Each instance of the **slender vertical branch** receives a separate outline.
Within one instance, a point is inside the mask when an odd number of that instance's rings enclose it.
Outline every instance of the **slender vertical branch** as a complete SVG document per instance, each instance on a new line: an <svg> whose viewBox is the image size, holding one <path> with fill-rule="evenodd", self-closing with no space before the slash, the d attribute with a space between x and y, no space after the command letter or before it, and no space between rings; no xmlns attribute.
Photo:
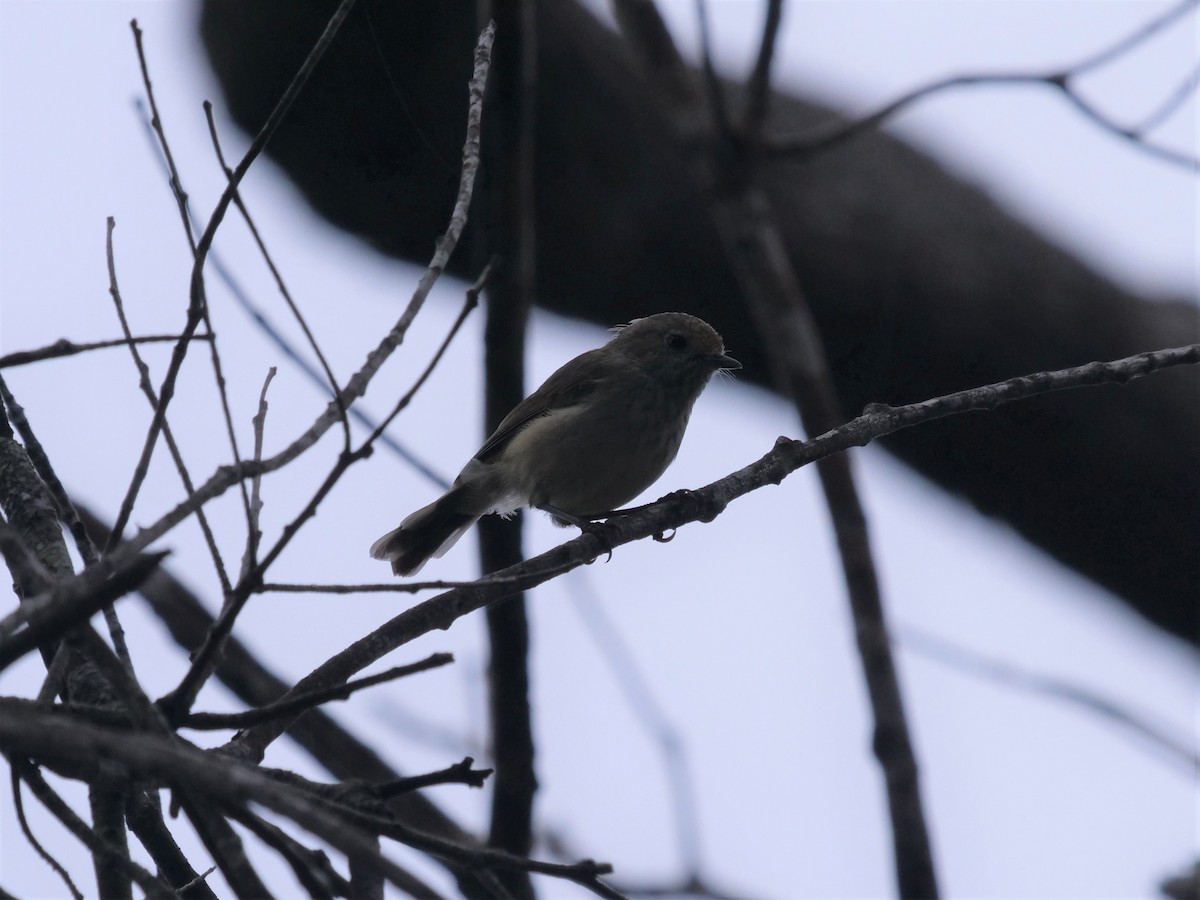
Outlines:
<svg viewBox="0 0 1200 900"><path fill-rule="evenodd" d="M677 62L664 74L662 60L679 59L658 49L666 26L640 32L628 29L625 33L653 76L671 88L661 91L669 100L682 142L693 150L688 157L697 185L710 200L710 211L749 313L766 351L772 375L781 392L792 398L809 435L834 430L842 421L822 341L765 196L755 181L753 144L739 142L727 127L728 118L721 111L721 91L706 50L704 70L715 121L705 120L699 91L683 92L676 87L689 77ZM859 654L874 717L874 750L886 780L899 893L904 898L934 898L939 894L919 788L916 763L887 632L886 622L865 517L846 453L818 461L817 469L834 527L855 626ZM762 84L751 84L751 91L766 95L770 53L760 52ZM768 16L762 41L764 48L772 45L779 16ZM651 0L641 0L644 19L657 13ZM742 147L741 154L717 152L727 146ZM760 127L762 109L751 123Z"/></svg>
<svg viewBox="0 0 1200 900"><path fill-rule="evenodd" d="M496 274L489 285L485 334L485 433L490 433L524 396L525 340L527 318L534 301L536 236L534 184L534 112L536 105L536 4L530 0L495 0L493 5L499 37L487 107L491 138L484 155L488 242L499 259ZM528 665L529 633L524 595L519 593L486 611L490 659L488 675L491 740L496 769L488 843L516 854L528 855L533 841L533 799L537 787ZM486 516L479 524L481 568L486 573L512 566L522 559L520 515L508 520ZM533 896L527 872L511 871L497 873L506 889L519 899Z"/></svg>

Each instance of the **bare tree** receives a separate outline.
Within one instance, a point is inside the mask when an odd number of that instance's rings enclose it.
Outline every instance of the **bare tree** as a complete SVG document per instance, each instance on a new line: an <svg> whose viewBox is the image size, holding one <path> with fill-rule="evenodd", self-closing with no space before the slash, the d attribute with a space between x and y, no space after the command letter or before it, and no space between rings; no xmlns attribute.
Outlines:
<svg viewBox="0 0 1200 900"><path fill-rule="evenodd" d="M707 64L697 71L684 65L652 3L619 1L621 78L638 70L637 91L619 90L661 156L679 163L667 187L704 222L688 236L716 253L725 268L719 279L745 309L739 345L754 348L759 375L794 401L812 439L781 439L762 456L712 484L606 517L549 552L521 561L518 533L501 525L483 537L484 576L472 582L302 585L270 582L272 567L354 465L368 457L432 372L482 291L488 290L488 416L493 422L520 396L524 321L537 293L569 276L551 261L557 235L534 187L546 154L543 124L556 92L584 87L573 59L570 78L548 77L565 45L604 69L603 54L569 43L583 35L609 50L616 46L572 5L497 3L496 18L468 41L431 39L446 28L462 39L469 16L417 6L406 29L390 28L389 10L372 7L376 37L437 47L459 82L423 79L438 102L407 109L418 125L407 141L457 138L453 184L423 172L424 155L393 182L430 195L408 221L379 222L375 240L404 255L435 238L435 251L401 316L348 380L338 379L267 254L238 189L257 157L268 148L304 178L311 159L345 137L337 130L305 130L342 107L380 100L345 88L363 54L354 39L353 0L341 0L292 66L288 42L271 61L288 72L262 117L247 111L252 91L229 73L248 59L237 43L302 11L270 5L206 5L205 35L245 120L262 119L250 148L236 166L227 166L210 117L213 143L229 183L212 214L194 233L182 176L175 167L134 23L152 117L194 262L179 335L135 335L125 315L108 221L109 290L125 334L108 345L128 346L153 416L123 504L109 523L74 503L13 393L0 378L0 547L17 586L20 605L0 622L0 670L38 650L48 677L36 698L0 697L0 751L9 762L18 804L27 790L88 847L100 896L216 896L167 826L157 792L166 788L237 897L279 895L238 835L248 831L285 861L310 897L381 897L386 883L416 898L440 893L384 851L384 840L415 849L450 873L468 897L532 896L531 874L565 879L602 896L622 896L607 864L533 859L535 771L521 592L585 565L621 545L719 517L732 501L815 464L834 520L875 724L875 748L887 785L899 895L932 898L939 892L905 712L864 520L845 451L896 435L921 435L959 421L957 441L983 445L1003 413L1055 399L1066 430L1086 402L1121 422L1179 403L1187 368L1200 362L1200 343L1172 346L1146 307L1108 287L1100 300L1144 323L1152 348L1039 370L1036 357L995 359L975 373L1014 367L1004 379L964 386L961 368L929 379L927 395L866 394L877 382L848 385L839 370L838 325L822 312L818 291L804 291L794 229L805 222L773 210L773 169L781 158L803 166L818 150L861 175L870 162L851 148L862 140L965 205L1045 260L1050 281L1074 275L1085 292L1103 285L900 146L868 132L885 114L784 140L779 125L812 110L770 93L769 71L781 3L771 2L758 64L748 85L732 91ZM466 758L424 775L403 777L330 719L321 707L365 689L451 663L443 653L360 678L362 670L415 639L486 609L492 646L491 717L496 786L487 841L477 841L420 792L435 784L479 786L493 773ZM205 278L214 237L232 207L246 219L320 365L331 399L312 424L273 455L264 450L272 369L264 377L249 450L241 448L222 374L222 348L209 316ZM232 635L249 599L266 591L411 592L429 588L443 591L405 610L291 684L272 675ZM401 347L435 280L453 269L477 275L458 318L408 392L356 443L355 404L386 360ZM169 412L184 362L195 349L206 350L229 441L229 460L203 480L195 479L171 430ZM189 658L186 674L170 689L134 667L117 613L117 601L135 591L145 596ZM263 478L292 466L328 432L341 436L337 459L314 481L300 513L273 536L260 523ZM202 527L223 597L215 617L163 568L162 539L194 515ZM130 528L149 466L164 445L184 486L186 499L135 532ZM261 765L268 747L287 733L337 779L325 784ZM236 573L218 549L229 541L206 518L215 500L239 494L245 526ZM200 690L215 675L249 707L231 715L195 711ZM0 358L1 369L102 349L64 340ZM88 785L91 823L66 803L44 776L47 771ZM173 344L165 375L155 384L138 348L166 340ZM1195 612L1174 592L1157 620L1174 630ZM1078 391L1152 376L1139 384L1169 383L1159 393ZM205 751L182 730L234 731L225 744ZM373 200L366 189L340 212L359 226ZM27 829L30 846L81 896L71 876ZM155 861L152 873L130 857L131 833ZM76 574L59 524L67 526L85 566ZM1034 509L1004 511L1036 534ZM698 871L674 891L709 892ZM1180 576L1173 564L1152 584L1162 592ZM614 70L587 87L618 90ZM1072 69L1047 79L1069 94ZM716 300L703 290L691 307L702 313ZM602 305L592 311L619 320L619 305ZM109 643L89 622L103 612ZM318 206L336 201L308 182ZM873 401L857 416L844 411L865 398ZM1073 560L1104 584L1105 572ZM1182 507L1170 527L1186 531ZM475 191L481 165L487 190Z"/></svg>

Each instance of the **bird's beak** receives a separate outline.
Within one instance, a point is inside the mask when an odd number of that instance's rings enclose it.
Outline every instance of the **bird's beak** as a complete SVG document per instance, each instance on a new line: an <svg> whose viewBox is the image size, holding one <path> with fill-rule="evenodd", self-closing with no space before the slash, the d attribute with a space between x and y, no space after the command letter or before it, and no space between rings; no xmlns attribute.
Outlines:
<svg viewBox="0 0 1200 900"><path fill-rule="evenodd" d="M718 354L710 357L709 360L715 369L734 370L742 368L742 363L726 354Z"/></svg>

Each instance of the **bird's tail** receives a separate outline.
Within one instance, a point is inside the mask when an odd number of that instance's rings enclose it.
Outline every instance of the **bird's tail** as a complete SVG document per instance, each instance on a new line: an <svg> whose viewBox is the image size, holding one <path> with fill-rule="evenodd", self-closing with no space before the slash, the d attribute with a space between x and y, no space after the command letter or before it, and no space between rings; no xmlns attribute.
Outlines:
<svg viewBox="0 0 1200 900"><path fill-rule="evenodd" d="M436 501L408 516L399 527L378 539L370 548L370 556L376 559L389 561L395 574L403 576L415 575L430 558L441 557L481 517L477 514L466 513L457 508L459 499L453 489Z"/></svg>

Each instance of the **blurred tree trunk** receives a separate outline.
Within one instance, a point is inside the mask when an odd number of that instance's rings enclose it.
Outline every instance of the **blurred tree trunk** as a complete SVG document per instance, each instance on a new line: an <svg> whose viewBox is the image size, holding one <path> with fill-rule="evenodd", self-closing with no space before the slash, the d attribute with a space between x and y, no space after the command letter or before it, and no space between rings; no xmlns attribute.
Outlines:
<svg viewBox="0 0 1200 900"><path fill-rule="evenodd" d="M778 162L760 175L827 345L844 411L852 415L868 402L904 403L1020 374L1200 340L1200 319L1194 306L1131 295L1014 219L983 194L895 138L869 133L812 160ZM1200 465L1200 372L1176 370L1124 387L1057 395L903 432L886 447L927 477L1005 521L1045 551L1119 596L1157 625L1194 643L1200 638ZM618 36L570 0L540 3L537 113L537 297L545 308L607 325L659 311L683 309L713 322L746 368L744 377L768 387L768 370L714 231L704 199L692 185L670 126ZM424 263L453 203L476 19L474 2L362 0L268 150L321 214L392 255ZM247 4L206 0L200 32L234 118L248 130L256 130L325 24L332 0L262 0ZM797 131L837 115L799 97L779 96L770 128ZM469 276L473 229L456 255L458 275Z"/></svg>

